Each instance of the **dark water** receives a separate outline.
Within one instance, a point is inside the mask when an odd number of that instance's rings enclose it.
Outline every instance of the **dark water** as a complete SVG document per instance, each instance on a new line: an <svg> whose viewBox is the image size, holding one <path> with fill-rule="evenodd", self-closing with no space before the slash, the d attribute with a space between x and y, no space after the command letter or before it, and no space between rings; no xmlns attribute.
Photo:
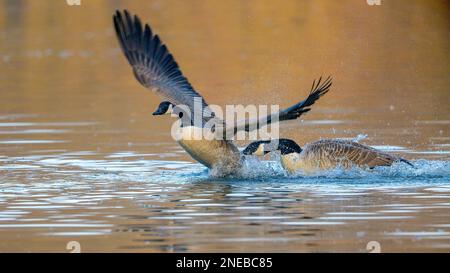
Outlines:
<svg viewBox="0 0 450 273"><path fill-rule="evenodd" d="M66 252L67 242L78 241L82 251L121 251L172 252L187 251L368 252L367 243L377 241L382 251L450 251L450 155L449 28L448 1L382 2L382 6L370 7L363 1L283 1L282 5L269 1L114 1L82 1L82 7L69 7L62 1L0 1L0 251L35 251ZM192 161L170 136L171 118L150 116L160 100L136 82L119 48L111 26L111 16L116 8L128 8L149 22L167 44L193 84L210 103L223 105L229 103L290 104L305 96L313 79L321 75L333 75L334 87L302 120L281 124L281 134L302 144L322 138L360 138L361 142L412 160L415 170L401 164L372 170L334 170L311 177L287 176L273 156L261 163L250 159L245 177L215 178L201 165Z"/></svg>

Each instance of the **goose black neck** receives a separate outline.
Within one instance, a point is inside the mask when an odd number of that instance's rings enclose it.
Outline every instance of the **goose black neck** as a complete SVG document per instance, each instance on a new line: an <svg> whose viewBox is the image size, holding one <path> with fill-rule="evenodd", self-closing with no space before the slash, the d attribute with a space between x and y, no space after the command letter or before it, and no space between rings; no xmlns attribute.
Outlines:
<svg viewBox="0 0 450 273"><path fill-rule="evenodd" d="M289 139L279 139L278 148L283 156L284 155L285 155L293 153L301 153L302 151L301 147L294 141Z"/></svg>

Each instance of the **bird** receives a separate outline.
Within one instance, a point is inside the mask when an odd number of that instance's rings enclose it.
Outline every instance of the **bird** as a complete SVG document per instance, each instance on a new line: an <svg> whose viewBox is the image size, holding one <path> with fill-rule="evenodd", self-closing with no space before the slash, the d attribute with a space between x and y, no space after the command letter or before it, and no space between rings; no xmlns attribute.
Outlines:
<svg viewBox="0 0 450 273"><path fill-rule="evenodd" d="M264 140L252 142L243 151L243 155L254 155L261 156L274 151L279 151L281 155L280 160L282 166L288 173L293 174L300 171L306 174L310 174L339 167L349 169L353 167L366 168L371 169L380 166L390 166L395 162L402 162L414 167L412 163L405 159L397 156L382 152L374 148L351 140L331 139L323 139L307 144L302 148L294 141L290 139L276 139L274 140Z"/></svg>
<svg viewBox="0 0 450 273"><path fill-rule="evenodd" d="M311 110L311 106L321 97L329 91L332 84L332 78L314 80L310 93L306 99L276 113L256 119L245 118L232 124L227 124L211 110L207 102L193 87L181 71L179 66L165 44L164 45L158 35L153 32L149 24L143 25L137 15L132 16L126 9L122 12L117 10L113 17L114 28L122 51L132 68L133 74L139 83L155 92L163 99L153 115L173 114L173 110L177 110L179 117L179 133L180 137L177 141L191 157L210 169L220 169L223 175L232 174L242 167L242 155L232 139L237 132L257 130L273 122L296 119L305 113ZM194 121L194 117L199 111L202 115L199 123ZM203 133L201 139L193 139L192 135L199 132Z"/></svg>

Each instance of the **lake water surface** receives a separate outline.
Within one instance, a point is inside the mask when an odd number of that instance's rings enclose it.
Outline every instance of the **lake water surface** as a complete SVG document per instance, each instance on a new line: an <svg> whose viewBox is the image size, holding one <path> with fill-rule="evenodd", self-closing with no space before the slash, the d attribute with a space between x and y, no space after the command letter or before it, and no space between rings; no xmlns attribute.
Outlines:
<svg viewBox="0 0 450 273"><path fill-rule="evenodd" d="M368 252L367 243L378 242L382 252L450 252L450 122L449 1L382 1L382 6L369 6L363 1L241 1L83 1L80 7L68 7L64 1L3 1L0 6L0 252L67 252L66 246L69 241L79 241L82 252L348 252ZM313 80L322 75L333 75L333 89L301 120L285 122L280 126L281 136L294 139L301 145L322 138L361 138L360 142L404 157L414 162L414 169L401 164L373 170L334 170L310 177L286 175L274 155L260 162L252 158L247 164L247 174L241 177L215 178L201 165L194 162L170 136L172 118L151 116L161 100L138 84L120 50L112 28L112 14L123 7L137 13L159 33L196 89L212 104L280 104L283 108L305 97ZM238 142L242 148L249 142Z"/></svg>

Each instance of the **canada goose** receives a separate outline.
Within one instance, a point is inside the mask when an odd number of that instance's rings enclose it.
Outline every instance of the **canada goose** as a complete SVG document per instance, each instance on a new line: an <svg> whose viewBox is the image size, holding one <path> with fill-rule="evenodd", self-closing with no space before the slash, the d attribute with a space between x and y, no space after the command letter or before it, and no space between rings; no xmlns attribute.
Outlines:
<svg viewBox="0 0 450 273"><path fill-rule="evenodd" d="M206 102L194 89L182 73L178 65L158 36L154 34L148 24L143 27L141 21L137 15L132 17L126 9L124 12L117 11L113 18L116 34L122 49L133 70L136 79L144 86L155 91L163 100L154 115L159 115L172 112L174 106L186 106L193 114L195 109L195 100L200 100L203 114L201 128L192 124L192 120L180 117L182 136L190 135L197 130L201 130L207 122L214 121L214 126L209 134L220 134L224 138L219 138L196 140L181 138L178 142L193 158L209 168L226 167L225 173L232 173L241 166L241 156L237 148L230 138L240 131L249 131L259 129L273 121L279 121L295 119L310 110L309 106L313 105L319 98L329 91L331 84L331 79L314 81L309 96L304 100L277 113L260 118L251 120L247 118L239 121L235 124L227 126L224 121L215 116Z"/></svg>
<svg viewBox="0 0 450 273"><path fill-rule="evenodd" d="M174 133L178 134L178 143L197 161L209 168L214 168L219 170L224 175L233 173L241 167L242 161L241 155L238 149L231 140L227 140L215 139L214 131L206 130L200 127L193 126L191 118L175 105L168 101L162 101L153 115L176 115L179 119L178 130ZM196 134L201 136L201 139L195 138Z"/></svg>
<svg viewBox="0 0 450 273"><path fill-rule="evenodd" d="M220 174L224 175L233 174L242 167L242 158L238 149L231 140L214 139L214 133L209 130L204 130L204 128L193 126L191 118L189 116L185 115L182 109L178 109L176 105L168 101L163 101L153 113L153 115L171 115L175 114L180 120L179 127L177 133L179 135L178 142L194 159L209 168L218 169ZM195 139L194 135L205 134L202 139Z"/></svg>
<svg viewBox="0 0 450 273"><path fill-rule="evenodd" d="M294 141L289 139L279 139L277 140L267 140L254 142L248 145L242 153L246 155L263 155L276 150L279 150L281 154L281 165L291 174L299 170L308 173L334 168L338 166L349 169L354 166L365 168L373 168L379 166L390 166L395 162L403 162L411 166L413 166L410 162L402 158L382 152L369 146L346 140L328 139L321 140L307 144L303 149Z"/></svg>

